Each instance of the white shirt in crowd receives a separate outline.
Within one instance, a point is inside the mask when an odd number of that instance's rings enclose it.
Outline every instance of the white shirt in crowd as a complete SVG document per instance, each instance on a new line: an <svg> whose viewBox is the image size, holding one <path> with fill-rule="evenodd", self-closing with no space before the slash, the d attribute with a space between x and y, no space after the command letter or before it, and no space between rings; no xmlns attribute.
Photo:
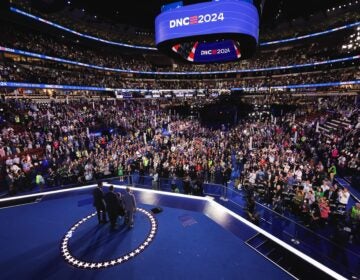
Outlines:
<svg viewBox="0 0 360 280"><path fill-rule="evenodd" d="M13 160L14 159L8 158L5 163L6 163L7 166L13 165Z"/></svg>
<svg viewBox="0 0 360 280"><path fill-rule="evenodd" d="M290 168L290 166L286 164L285 166L284 164L284 172L287 173L289 172Z"/></svg>
<svg viewBox="0 0 360 280"><path fill-rule="evenodd" d="M255 172L251 172L249 176L249 182L252 184L254 184L256 179L256 173Z"/></svg>
<svg viewBox="0 0 360 280"><path fill-rule="evenodd" d="M15 164L14 164L10 167L11 171L14 171L12 172L16 173L21 170L19 166Z"/></svg>
<svg viewBox="0 0 360 280"><path fill-rule="evenodd" d="M17 156L16 155L13 159L13 163L16 164L20 164L20 158Z"/></svg>
<svg viewBox="0 0 360 280"><path fill-rule="evenodd" d="M340 190L338 195L338 199L341 204L347 205L350 195L350 193L348 191Z"/></svg>
<svg viewBox="0 0 360 280"><path fill-rule="evenodd" d="M305 193L310 192L308 191L312 188L312 184L311 184L307 182L303 183L303 190Z"/></svg>
<svg viewBox="0 0 360 280"><path fill-rule="evenodd" d="M272 163L273 163L275 159L273 155L270 155L269 158L269 162Z"/></svg>

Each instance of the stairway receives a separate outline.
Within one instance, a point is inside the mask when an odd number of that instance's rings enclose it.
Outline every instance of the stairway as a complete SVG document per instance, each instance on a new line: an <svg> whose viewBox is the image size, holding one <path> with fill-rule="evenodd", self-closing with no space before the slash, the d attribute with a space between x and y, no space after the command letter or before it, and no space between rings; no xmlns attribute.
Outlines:
<svg viewBox="0 0 360 280"><path fill-rule="evenodd" d="M348 127L350 124L350 122L346 120L342 120L332 119L333 120L326 121L324 124L320 125L319 126L319 130L323 132L323 133L327 138L331 138L333 132L337 132L341 129Z"/></svg>
<svg viewBox="0 0 360 280"><path fill-rule="evenodd" d="M258 233L246 241L247 246L248 245L268 259L272 262L286 271L296 279L331 279L331 277L325 273L309 263L305 261L296 255L259 233Z"/></svg>

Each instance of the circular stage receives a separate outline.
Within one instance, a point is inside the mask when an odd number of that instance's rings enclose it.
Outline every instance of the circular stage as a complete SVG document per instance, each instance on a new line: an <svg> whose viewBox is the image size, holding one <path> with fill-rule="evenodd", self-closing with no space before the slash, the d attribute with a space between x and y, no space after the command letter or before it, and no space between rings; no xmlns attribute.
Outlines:
<svg viewBox="0 0 360 280"><path fill-rule="evenodd" d="M96 212L89 215L80 220L72 226L63 238L60 247L61 253L67 263L77 268L90 269L100 269L115 266L126 262L142 253L152 242L157 231L157 221L151 212L141 208L137 208L137 211L134 217L134 228L130 229L124 224L120 226L117 230L110 231L109 225L97 224L97 219L91 219L96 217ZM119 218L118 222L123 223L124 218Z"/></svg>

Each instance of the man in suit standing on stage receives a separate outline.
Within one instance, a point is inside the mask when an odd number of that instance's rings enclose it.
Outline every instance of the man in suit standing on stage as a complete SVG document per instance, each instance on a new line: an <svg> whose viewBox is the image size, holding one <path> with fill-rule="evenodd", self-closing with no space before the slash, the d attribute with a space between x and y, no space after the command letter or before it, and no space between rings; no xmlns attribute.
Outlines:
<svg viewBox="0 0 360 280"><path fill-rule="evenodd" d="M112 185L110 186L109 187L109 193L108 191L105 195L106 208L110 222L111 226L111 229L115 229L116 227L116 223L119 213L120 202L119 197L114 191L114 186Z"/></svg>
<svg viewBox="0 0 360 280"><path fill-rule="evenodd" d="M98 186L93 190L93 204L95 207L97 211L97 215L99 224L101 223L105 223L107 222L106 217L106 211L104 200L104 195L102 189L102 182L98 182Z"/></svg>
<svg viewBox="0 0 360 280"><path fill-rule="evenodd" d="M134 214L136 210L136 203L134 195L131 191L129 187L127 187L126 190L126 192L123 197L123 201L125 209L125 223L131 228L133 228L134 224Z"/></svg>

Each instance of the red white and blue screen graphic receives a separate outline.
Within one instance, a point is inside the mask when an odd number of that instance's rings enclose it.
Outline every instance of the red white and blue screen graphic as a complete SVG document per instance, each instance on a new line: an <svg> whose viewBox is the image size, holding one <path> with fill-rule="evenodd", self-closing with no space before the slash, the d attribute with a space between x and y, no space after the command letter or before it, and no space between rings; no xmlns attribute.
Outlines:
<svg viewBox="0 0 360 280"><path fill-rule="evenodd" d="M224 41L208 43L198 43L194 53L194 61L201 63L214 62L219 61L223 61L223 62L235 60L241 57L240 47L232 40L224 40ZM188 60L192 61L190 56Z"/></svg>
<svg viewBox="0 0 360 280"><path fill-rule="evenodd" d="M156 36L155 40L157 45L165 41L194 36L229 33L250 35L258 42L259 24L259 18L257 9L253 4L245 1L235 0L223 0L221 1L207 2L185 6L179 5L179 8L167 10L161 13L156 17L155 24Z"/></svg>

